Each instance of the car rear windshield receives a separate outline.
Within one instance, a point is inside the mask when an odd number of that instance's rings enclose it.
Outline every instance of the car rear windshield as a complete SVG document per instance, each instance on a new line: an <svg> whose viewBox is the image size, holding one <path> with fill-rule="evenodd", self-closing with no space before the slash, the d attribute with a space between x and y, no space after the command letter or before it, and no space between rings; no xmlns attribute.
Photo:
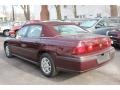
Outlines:
<svg viewBox="0 0 120 90"><path fill-rule="evenodd" d="M56 32L58 32L62 35L73 35L81 33L85 33L86 31L82 29L78 26L74 25L60 25L58 26L53 26L56 28L54 29L58 31Z"/></svg>

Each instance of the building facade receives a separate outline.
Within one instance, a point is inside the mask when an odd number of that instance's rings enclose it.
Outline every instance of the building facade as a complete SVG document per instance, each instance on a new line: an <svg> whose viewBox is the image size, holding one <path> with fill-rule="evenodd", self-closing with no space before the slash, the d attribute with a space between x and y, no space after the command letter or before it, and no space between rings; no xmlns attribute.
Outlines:
<svg viewBox="0 0 120 90"><path fill-rule="evenodd" d="M77 5L76 8L76 14L77 18L87 18L102 17L109 17L111 16L110 9L110 5ZM61 5L61 13L62 19L68 19L75 18L74 15L74 5ZM40 15L41 7L40 5L31 5L30 8L31 15L31 19L40 19ZM23 11L21 7L20 6L19 4L18 6L16 5L14 6L15 18L17 20L23 20L25 19ZM6 14L4 15L8 18L12 18L12 10L11 5L7 6L1 6L0 11L1 14ZM48 8L50 16L51 21L53 19L57 19L57 17L55 5L49 5ZM120 8L118 5L118 12L120 16Z"/></svg>
<svg viewBox="0 0 120 90"><path fill-rule="evenodd" d="M77 18L87 18L102 17L110 17L110 6L108 5L78 5L76 6ZM61 5L61 13L62 19L67 19L74 18L74 13L73 6L75 5ZM50 19L57 19L56 9L54 5L49 5L49 9L48 7L50 14ZM40 19L40 14L41 8L40 7L42 6L33 6L33 13L34 19Z"/></svg>

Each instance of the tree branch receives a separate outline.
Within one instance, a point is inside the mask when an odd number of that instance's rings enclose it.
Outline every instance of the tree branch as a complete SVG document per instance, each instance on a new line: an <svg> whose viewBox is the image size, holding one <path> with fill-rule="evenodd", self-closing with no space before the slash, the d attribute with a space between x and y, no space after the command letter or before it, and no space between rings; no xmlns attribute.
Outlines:
<svg viewBox="0 0 120 90"><path fill-rule="evenodd" d="M26 6L24 5L20 5L23 10L27 9L26 8Z"/></svg>

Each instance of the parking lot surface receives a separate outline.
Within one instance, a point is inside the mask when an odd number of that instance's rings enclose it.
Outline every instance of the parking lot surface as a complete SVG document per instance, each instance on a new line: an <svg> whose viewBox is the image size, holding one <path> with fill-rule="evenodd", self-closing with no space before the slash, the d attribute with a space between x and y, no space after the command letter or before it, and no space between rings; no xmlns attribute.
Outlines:
<svg viewBox="0 0 120 90"><path fill-rule="evenodd" d="M38 67L33 64L30 63L21 59L17 58L18 57L10 58L10 59L5 56L3 48L3 42L5 38L5 37L0 36L0 83L1 85L5 84L14 85L12 84L18 85L22 85L26 84L31 85L37 85L41 84L42 85L46 85L51 84L49 85L63 84L68 85L72 84L76 85L91 84L89 85L102 84L100 85L109 84L120 84L120 51L118 48L116 51L116 55L114 59L105 65L97 69L93 70L80 74L74 73L62 72L58 75L55 77L51 78L47 78L42 75Z"/></svg>

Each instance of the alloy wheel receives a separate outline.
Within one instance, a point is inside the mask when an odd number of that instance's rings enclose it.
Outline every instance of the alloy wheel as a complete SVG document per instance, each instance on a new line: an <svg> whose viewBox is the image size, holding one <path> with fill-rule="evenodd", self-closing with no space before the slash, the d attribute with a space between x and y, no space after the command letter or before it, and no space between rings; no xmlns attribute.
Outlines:
<svg viewBox="0 0 120 90"><path fill-rule="evenodd" d="M42 71L46 74L50 74L51 72L51 64L49 59L45 57L43 57L41 61L41 67Z"/></svg>
<svg viewBox="0 0 120 90"><path fill-rule="evenodd" d="M10 50L8 46L5 47L6 56L10 56Z"/></svg>

